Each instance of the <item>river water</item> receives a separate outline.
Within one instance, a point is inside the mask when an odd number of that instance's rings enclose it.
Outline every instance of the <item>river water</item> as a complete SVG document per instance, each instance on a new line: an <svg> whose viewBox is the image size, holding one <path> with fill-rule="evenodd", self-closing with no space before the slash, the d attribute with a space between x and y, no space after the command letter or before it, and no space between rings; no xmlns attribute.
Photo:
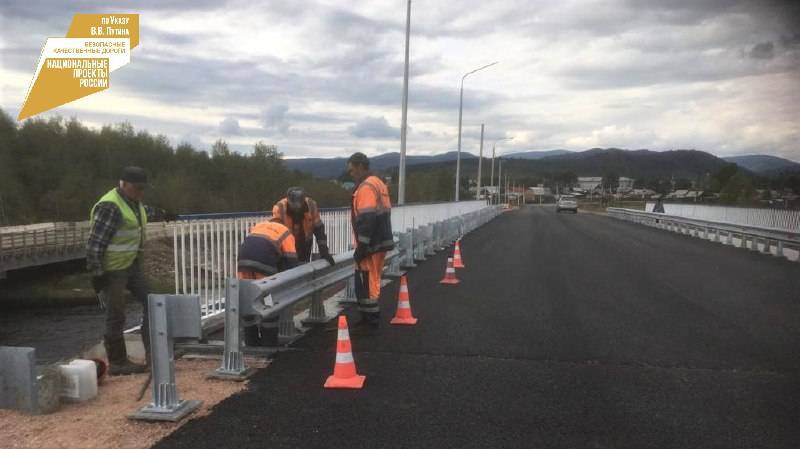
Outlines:
<svg viewBox="0 0 800 449"><path fill-rule="evenodd" d="M102 341L105 319L104 312L96 305L84 305L80 306L44 308L21 310L0 310L0 346L22 346L36 348L37 363L46 364L75 357ZM129 301L126 316L126 329L140 324L141 314L141 305L134 301Z"/></svg>

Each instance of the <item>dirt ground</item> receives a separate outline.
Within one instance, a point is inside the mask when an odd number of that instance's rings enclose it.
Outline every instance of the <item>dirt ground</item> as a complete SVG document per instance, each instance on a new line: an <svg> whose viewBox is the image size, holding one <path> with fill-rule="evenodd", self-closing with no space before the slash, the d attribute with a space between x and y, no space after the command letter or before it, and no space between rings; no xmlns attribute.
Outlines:
<svg viewBox="0 0 800 449"><path fill-rule="evenodd" d="M181 359L176 362L176 382L180 399L202 400L203 404L197 411L179 423L156 423L130 420L126 417L149 403L153 397L149 388L141 401L134 400L147 376L143 374L105 378L99 386L98 395L95 399L82 403L62 403L60 410L48 415L30 416L7 410L0 410L0 449L147 449L189 420L208 414L211 408L224 399L246 388L248 382L234 382L206 379L206 375L220 365L219 360L189 360ZM249 361L249 365L265 367L267 362Z"/></svg>

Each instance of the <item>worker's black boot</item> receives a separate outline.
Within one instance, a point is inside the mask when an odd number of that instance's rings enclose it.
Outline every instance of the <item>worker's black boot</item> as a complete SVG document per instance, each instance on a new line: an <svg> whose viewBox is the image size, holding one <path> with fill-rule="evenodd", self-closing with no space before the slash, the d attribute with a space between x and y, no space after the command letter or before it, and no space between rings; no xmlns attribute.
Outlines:
<svg viewBox="0 0 800 449"><path fill-rule="evenodd" d="M244 326L244 335L245 345L253 347L256 346L261 346L261 338L260 338L258 325L254 325Z"/></svg>
<svg viewBox="0 0 800 449"><path fill-rule="evenodd" d="M279 327L261 327L261 346L272 347L279 346L279 340L278 336L279 332Z"/></svg>
<svg viewBox="0 0 800 449"><path fill-rule="evenodd" d="M126 375L144 373L149 370L148 366L141 364L136 364L127 359L123 362L111 363L109 370L109 375L111 376Z"/></svg>
<svg viewBox="0 0 800 449"><path fill-rule="evenodd" d="M373 328L378 328L380 325L380 312L362 312L362 320L368 325Z"/></svg>
<svg viewBox="0 0 800 449"><path fill-rule="evenodd" d="M364 335L369 336L376 335L380 329L380 314L373 312L361 312L361 318L353 332L354 335Z"/></svg>

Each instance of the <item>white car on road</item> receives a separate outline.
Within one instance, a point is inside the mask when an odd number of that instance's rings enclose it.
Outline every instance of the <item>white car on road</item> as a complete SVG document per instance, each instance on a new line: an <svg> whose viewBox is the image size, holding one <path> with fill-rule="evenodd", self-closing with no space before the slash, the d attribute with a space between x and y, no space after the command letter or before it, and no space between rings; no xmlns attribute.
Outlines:
<svg viewBox="0 0 800 449"><path fill-rule="evenodd" d="M561 195L556 203L556 213L560 212L563 210L570 210L576 213L578 209L577 202L575 197L566 195Z"/></svg>

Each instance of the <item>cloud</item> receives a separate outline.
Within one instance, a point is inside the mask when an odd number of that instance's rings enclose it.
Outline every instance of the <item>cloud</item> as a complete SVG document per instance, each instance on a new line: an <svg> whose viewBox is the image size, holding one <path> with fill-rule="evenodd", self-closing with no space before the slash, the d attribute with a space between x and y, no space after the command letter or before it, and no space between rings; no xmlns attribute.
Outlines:
<svg viewBox="0 0 800 449"><path fill-rule="evenodd" d="M774 44L770 41L770 42L759 43L752 48L749 53L749 57L756 59L773 59L775 55L774 48L775 48Z"/></svg>
<svg viewBox="0 0 800 449"><path fill-rule="evenodd" d="M355 137L364 138L375 138L379 139L390 138L399 138L400 133L400 129L398 128L391 127L385 117L365 117L348 129L349 133Z"/></svg>
<svg viewBox="0 0 800 449"><path fill-rule="evenodd" d="M241 135L242 131L240 127L239 121L231 117L227 117L220 123L219 128L221 134L229 136L234 135Z"/></svg>
<svg viewBox="0 0 800 449"><path fill-rule="evenodd" d="M800 88L800 32L800 4L770 0L560 0L485 2L474 0L412 3L409 120L415 127L408 140L409 151L422 154L456 148L460 78L465 72L497 59L502 63L469 79L464 87L464 150L477 151L480 123L486 123L486 144L495 137L515 136L515 140L501 143L504 151L598 146L675 148L692 147L727 154L756 150L784 156L800 149ZM346 3L281 1L258 5L242 0L179 0L103 3L96 1L57 2L32 0L4 5L2 17L3 41L0 50L0 107L12 112L20 106L45 37L63 35L75 11L133 11L141 14L141 46L133 52L131 63L113 74L110 90L68 104L44 115L70 115L97 124L127 120L137 128L167 135L173 141L212 142L224 134L232 149L249 148L258 140L276 144L289 156L336 156L344 149L374 152L382 139L389 150L397 146L402 91L405 35L405 4L356 0Z"/></svg>
<svg viewBox="0 0 800 449"><path fill-rule="evenodd" d="M261 116L263 128L269 132L285 133L289 131L290 127L289 123L287 121L287 114L289 110L288 104L284 103L277 103L271 105L264 109Z"/></svg>

